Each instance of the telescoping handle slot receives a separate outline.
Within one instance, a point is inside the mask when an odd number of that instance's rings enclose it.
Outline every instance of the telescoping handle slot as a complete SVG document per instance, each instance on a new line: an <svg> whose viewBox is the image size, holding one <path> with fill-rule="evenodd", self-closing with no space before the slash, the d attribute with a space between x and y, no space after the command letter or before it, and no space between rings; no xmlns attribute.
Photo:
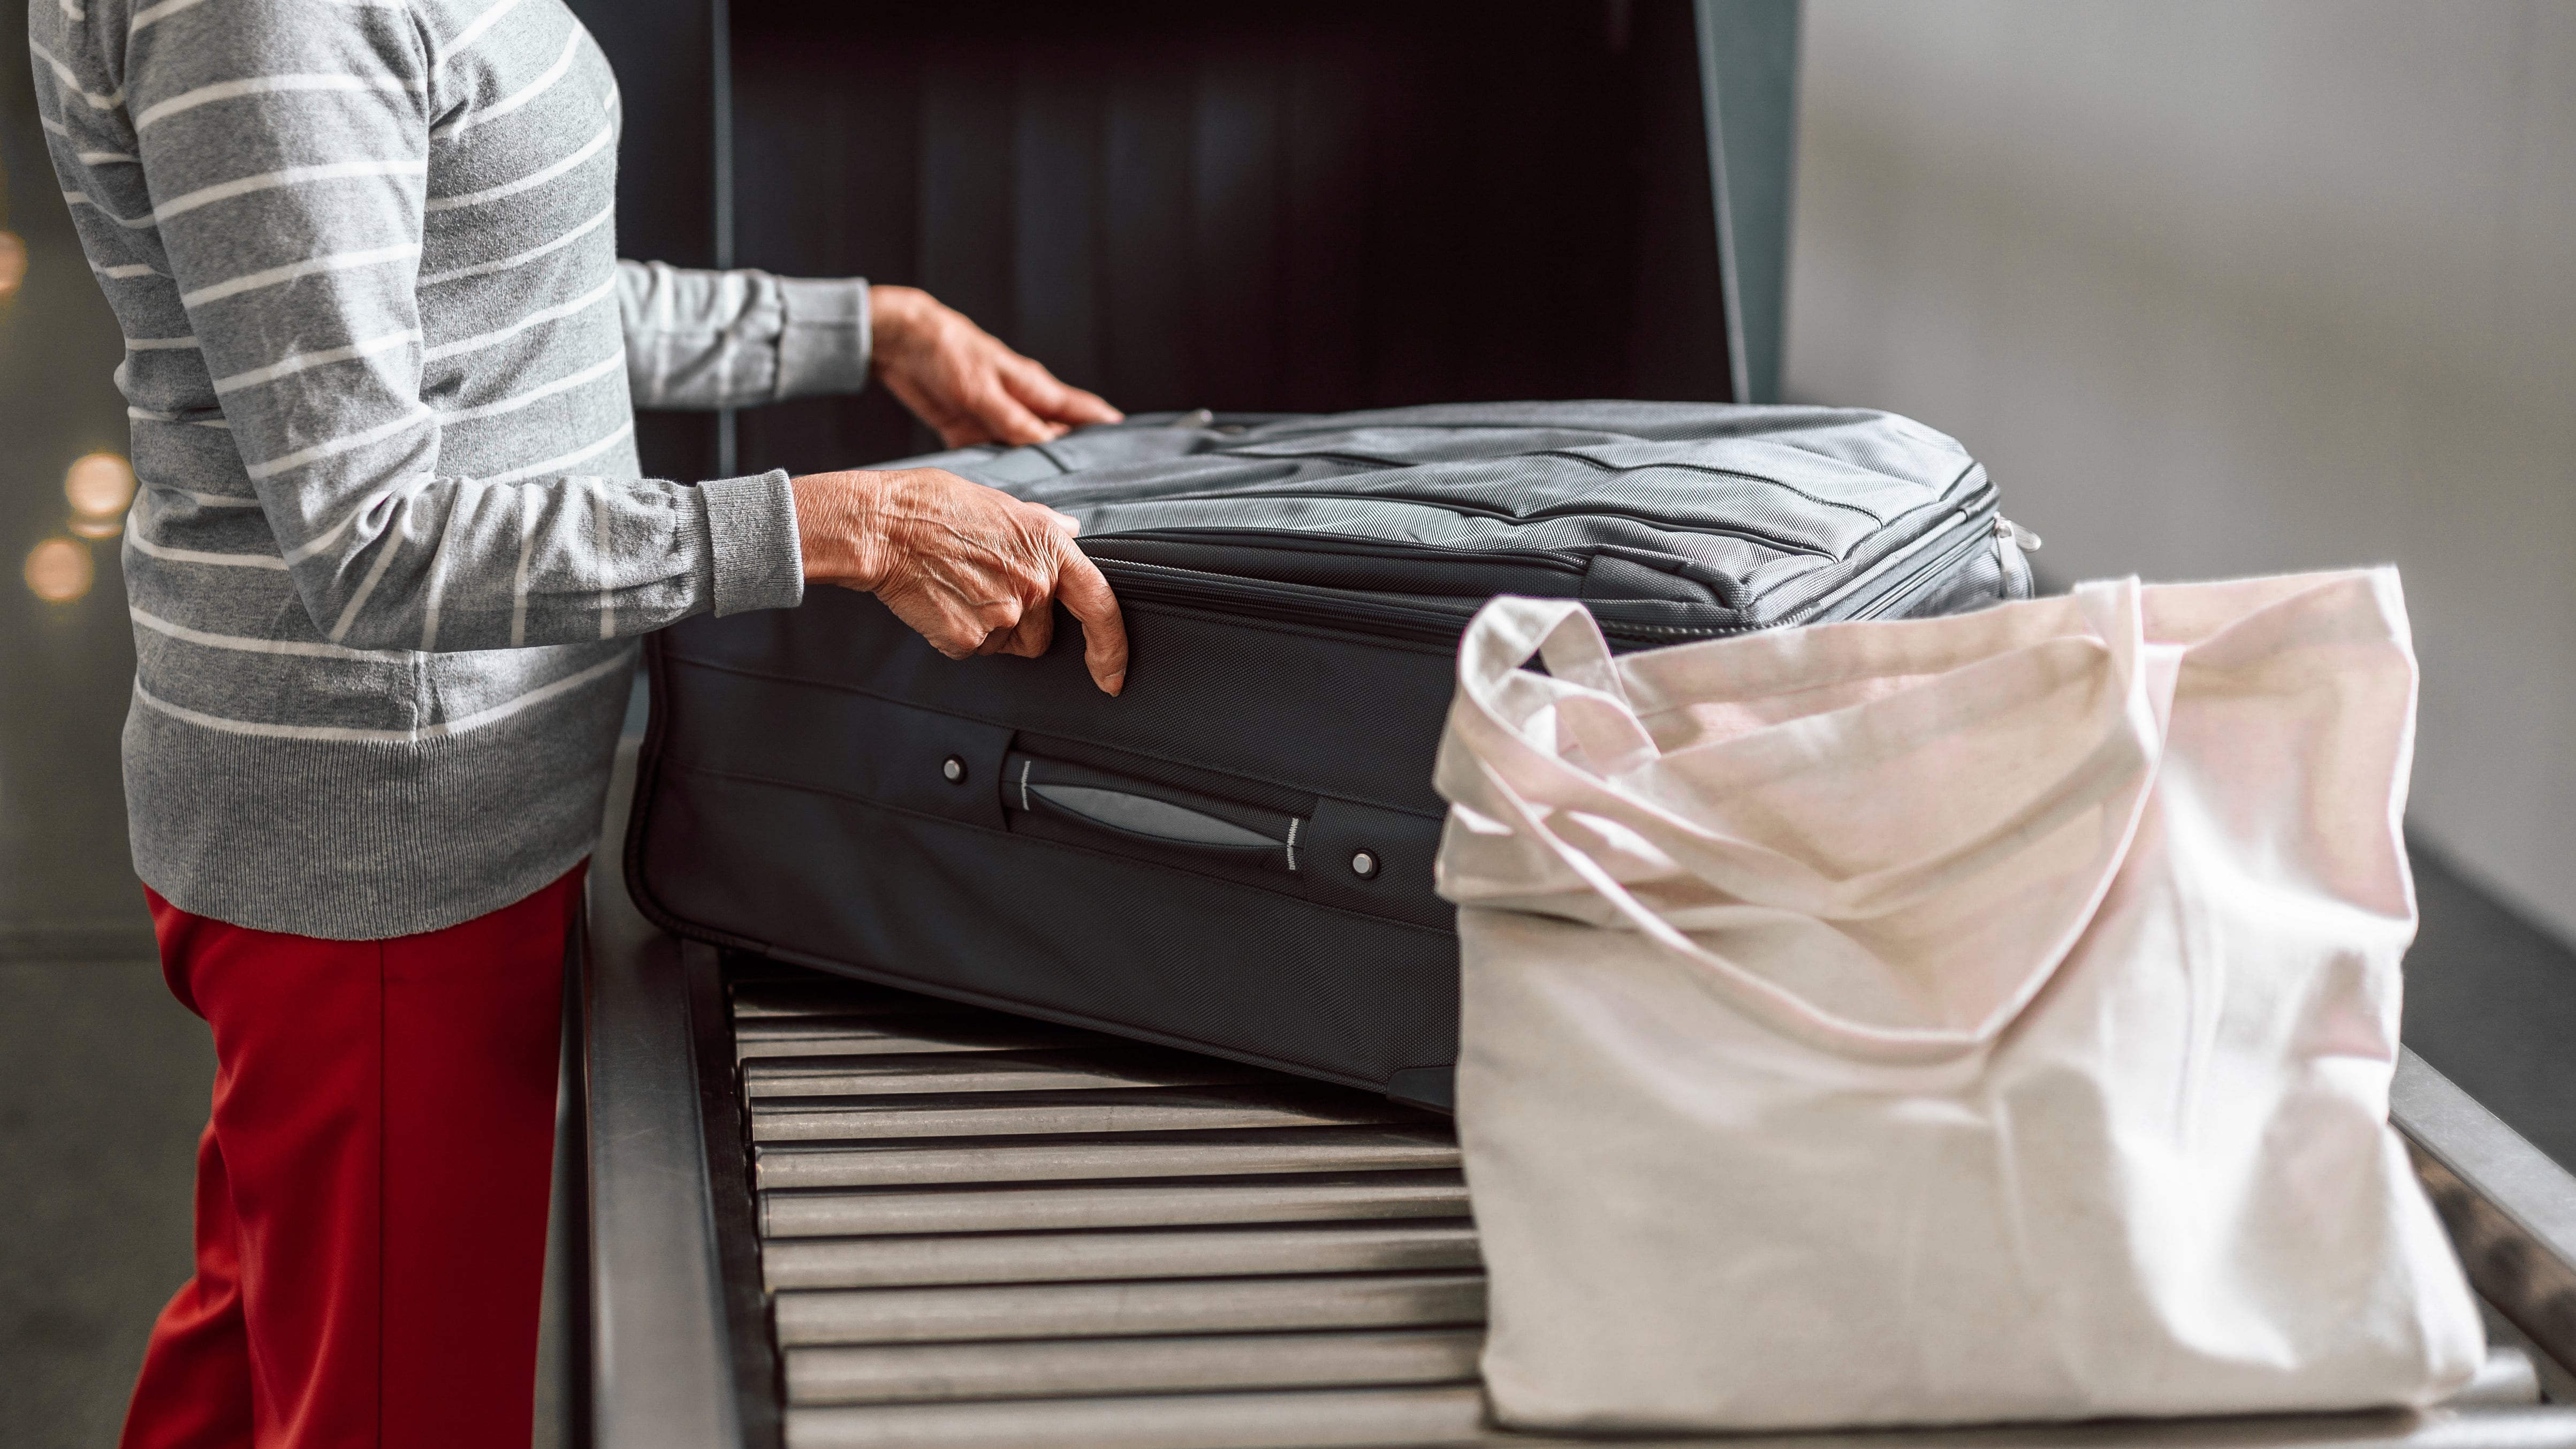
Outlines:
<svg viewBox="0 0 2576 1449"><path fill-rule="evenodd" d="M1026 789L1037 805L1106 830L1153 841L1223 851L1267 851L1281 848L1282 842L1217 817L1147 795L1093 786L1037 784Z"/></svg>
<svg viewBox="0 0 2576 1449"><path fill-rule="evenodd" d="M1300 816L1248 806L1088 767L1013 752L1006 757L1001 793L1008 813L1073 827L1106 843L1121 841L1266 865L1292 872L1299 870L1298 837L1310 824Z"/></svg>

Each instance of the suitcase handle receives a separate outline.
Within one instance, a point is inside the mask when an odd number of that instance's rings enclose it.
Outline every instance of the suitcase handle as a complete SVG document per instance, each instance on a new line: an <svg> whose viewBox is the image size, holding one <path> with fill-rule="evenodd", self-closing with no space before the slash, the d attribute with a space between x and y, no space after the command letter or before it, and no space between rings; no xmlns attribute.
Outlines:
<svg viewBox="0 0 2576 1449"><path fill-rule="evenodd" d="M1225 851L1271 851L1283 843L1244 827L1152 796L1088 786L1037 784L1028 789L1034 803L1072 819L1116 833L1165 843Z"/></svg>
<svg viewBox="0 0 2576 1449"><path fill-rule="evenodd" d="M1297 817L1207 798L1083 766L1070 765L1016 752L1007 757L1002 790L1006 809L1029 815L1044 815L1119 839L1240 859L1273 858L1292 872L1298 869L1296 840L1305 821Z"/></svg>

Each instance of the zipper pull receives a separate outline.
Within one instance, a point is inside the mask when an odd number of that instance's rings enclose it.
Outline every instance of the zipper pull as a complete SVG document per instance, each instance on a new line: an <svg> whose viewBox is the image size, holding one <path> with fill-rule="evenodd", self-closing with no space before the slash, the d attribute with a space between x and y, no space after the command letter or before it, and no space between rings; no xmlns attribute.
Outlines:
<svg viewBox="0 0 2576 1449"><path fill-rule="evenodd" d="M2023 553L2039 552L2044 545L2041 537L2027 528L1998 514L1993 521L1993 532L1998 539L2008 540Z"/></svg>

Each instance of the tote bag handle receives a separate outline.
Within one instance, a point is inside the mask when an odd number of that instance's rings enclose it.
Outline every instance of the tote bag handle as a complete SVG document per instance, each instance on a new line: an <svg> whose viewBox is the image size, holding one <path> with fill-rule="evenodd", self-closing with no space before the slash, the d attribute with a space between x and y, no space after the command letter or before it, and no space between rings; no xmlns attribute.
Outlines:
<svg viewBox="0 0 2576 1449"><path fill-rule="evenodd" d="M2097 703L2092 748L2066 771L2042 783L1987 830L1915 859L1849 877L1833 877L1761 843L1736 838L1659 798L1687 793L1656 773L1661 756L1630 702L1621 673L1589 612L1573 600L1504 597L1480 610L1461 643L1451 734L1528 800L1616 819L1711 884L1741 898L1832 920L1862 919L1906 908L2126 788L2144 789L2162 734L2161 714L2142 669L2138 595L2134 581L2123 586L2088 586L2079 602L2093 631L2089 636L2042 633L2001 654L2072 648L2098 656L2110 675ZM1587 769L1531 743L1517 722L1549 710L1584 751ZM1554 677L1540 677L1519 667L1534 654L1546 660ZM1925 620L1894 626L1919 631L1962 621ZM1724 648L1735 640L1684 649Z"/></svg>
<svg viewBox="0 0 2576 1449"><path fill-rule="evenodd" d="M1793 1036L1849 1055L1890 1062L1935 1062L1971 1052L1992 1041L2048 980L2108 887L2144 807L2160 725L2139 669L2138 598L2132 583L2124 596L2087 600L2089 615L2122 631L2103 641L2116 684L2098 721L2101 736L2078 763L1994 828L1921 859L1847 880L1835 880L1769 847L1723 834L1609 778L1650 781L1660 753L1632 705L1619 667L1588 610L1577 601L1498 597L1477 614L1462 642L1451 731L1482 787L1473 804L1544 848L1640 935L1698 967L1750 1014ZM1872 915L1911 904L2081 811L2116 801L2124 786L2134 791L2081 909L2005 998L1965 1029L1889 1027L1850 1019L1699 945L1543 820L1540 805L1607 817L1637 832L1683 867L1747 903L1815 915ZM1589 770L1535 746L1513 722L1552 709L1560 727L1581 749ZM1546 662L1551 678L1520 668L1533 655Z"/></svg>

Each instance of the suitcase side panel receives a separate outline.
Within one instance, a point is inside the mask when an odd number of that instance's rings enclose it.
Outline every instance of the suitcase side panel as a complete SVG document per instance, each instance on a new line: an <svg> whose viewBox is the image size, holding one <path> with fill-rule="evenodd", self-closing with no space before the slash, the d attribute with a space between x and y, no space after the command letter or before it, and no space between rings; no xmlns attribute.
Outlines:
<svg viewBox="0 0 2576 1449"><path fill-rule="evenodd" d="M1457 961L1451 911L1430 890L1442 810L1427 781L1453 668L1444 650L1369 645L1272 622L1207 619L1140 606L1127 609L1136 660L1127 694L1112 701L1089 685L1069 619L1046 659L943 660L872 599L820 590L801 610L689 621L654 642L655 714L628 856L633 893L661 925L692 935L918 989L1374 1088L1430 1098L1455 1054ZM1003 760L1013 748L1136 766L1175 794L1234 791L1247 805L1303 811L1296 874L1085 835L1005 805ZM1374 869L1364 879L1350 865L1365 850Z"/></svg>
<svg viewBox="0 0 2576 1449"><path fill-rule="evenodd" d="M1448 644L1356 639L1274 618L1221 617L1129 600L1123 606L1132 659L1125 693L1114 699L1097 691L1083 669L1078 626L1059 609L1054 646L1044 658L944 659L871 597L819 588L796 610L693 619L663 632L672 660L859 693L968 720L1090 743L1301 791L1320 792L1440 819L1447 809L1429 784L1440 727L1454 687L1454 654ZM748 720L724 727L771 733L773 722Z"/></svg>
<svg viewBox="0 0 2576 1449"><path fill-rule="evenodd" d="M666 763L638 868L666 913L690 923L721 923L731 943L927 992L1219 1054L1381 1091L1402 1071L1450 1063L1456 1052L1457 948L1453 932L1330 909L1145 861ZM791 840L801 861L785 865L780 843Z"/></svg>

